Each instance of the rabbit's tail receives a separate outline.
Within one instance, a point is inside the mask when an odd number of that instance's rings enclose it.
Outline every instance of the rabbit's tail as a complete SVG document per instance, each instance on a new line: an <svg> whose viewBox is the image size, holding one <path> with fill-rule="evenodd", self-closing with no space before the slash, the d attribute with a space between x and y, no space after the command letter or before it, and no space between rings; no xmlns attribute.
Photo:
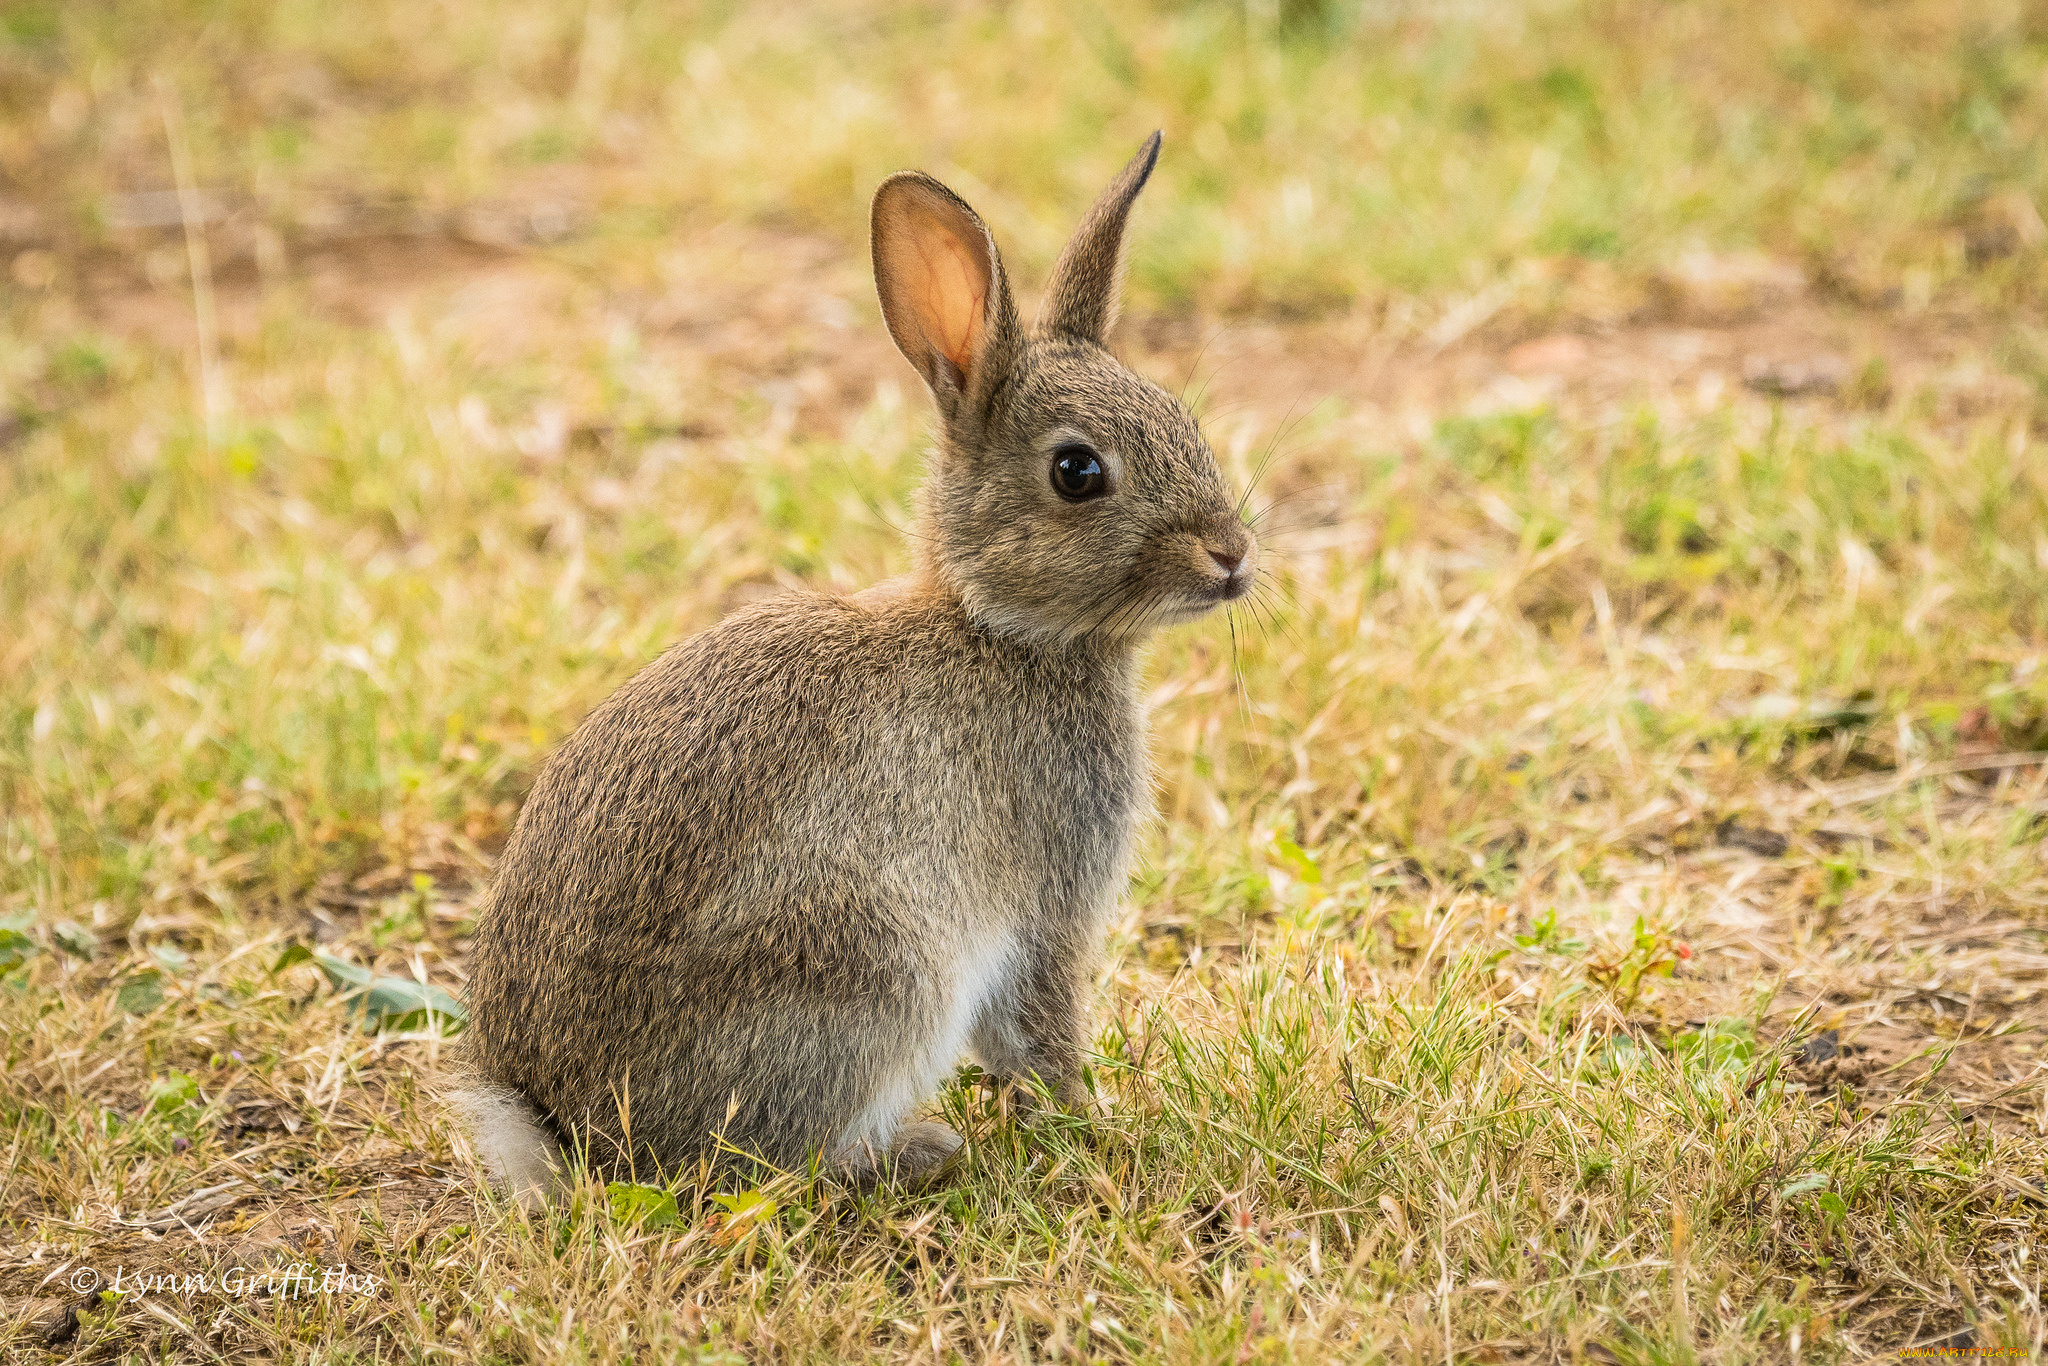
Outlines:
<svg viewBox="0 0 2048 1366"><path fill-rule="evenodd" d="M529 1102L512 1088L466 1077L447 1093L447 1102L467 1136L478 1161L494 1186L529 1212L537 1212L566 1189L565 1180L569 1164L558 1138Z"/></svg>

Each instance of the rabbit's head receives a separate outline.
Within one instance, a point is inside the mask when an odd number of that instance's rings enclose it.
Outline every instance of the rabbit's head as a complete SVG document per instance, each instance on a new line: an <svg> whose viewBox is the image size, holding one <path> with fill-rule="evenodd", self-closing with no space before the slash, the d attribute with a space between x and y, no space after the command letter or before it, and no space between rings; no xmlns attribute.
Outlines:
<svg viewBox="0 0 2048 1366"><path fill-rule="evenodd" d="M1024 332L993 236L971 208L937 181L916 172L893 175L879 188L872 207L872 251L883 314L895 342L928 383L942 423L939 450L924 491L921 531L928 565L988 629L1044 640L1128 641L1161 626L1193 619L1248 592L1256 571L1256 548L1210 448L1190 414L1174 397L1126 369L1104 347L1117 310L1126 218L1158 155L1156 132L1096 203L1055 265L1035 328Z"/></svg>

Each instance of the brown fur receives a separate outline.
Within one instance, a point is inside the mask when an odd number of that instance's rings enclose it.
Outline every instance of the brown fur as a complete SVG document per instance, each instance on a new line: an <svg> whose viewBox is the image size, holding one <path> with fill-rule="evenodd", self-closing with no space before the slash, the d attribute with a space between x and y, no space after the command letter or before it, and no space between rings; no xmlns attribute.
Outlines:
<svg viewBox="0 0 2048 1366"><path fill-rule="evenodd" d="M1178 402L1117 364L1100 343L1113 313L1124 219L1158 152L1156 134L1097 205L1056 269L1039 335L1024 337L994 243L974 211L929 177L905 173L884 183L874 201L874 254L885 319L935 395L942 431L923 497L916 571L846 599L802 594L754 606L670 650L598 708L543 768L506 851L479 926L470 992L472 1088L462 1106L498 1182L538 1199L566 1139L606 1173L673 1171L724 1144L788 1168L819 1155L852 1179L931 1174L959 1147L945 1126L905 1122L968 1048L1000 1079L1036 1078L1074 1101L1096 954L1150 799L1135 650L1156 626L1192 618L1243 592L1256 557L1211 452ZM1109 496L1070 504L1048 482L1056 446L1089 440L1112 478Z"/></svg>

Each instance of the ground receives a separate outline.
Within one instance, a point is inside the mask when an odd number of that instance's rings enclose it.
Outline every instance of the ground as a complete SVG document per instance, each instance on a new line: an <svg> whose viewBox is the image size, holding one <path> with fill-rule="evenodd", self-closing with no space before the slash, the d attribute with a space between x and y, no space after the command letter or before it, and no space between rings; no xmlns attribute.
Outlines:
<svg viewBox="0 0 2048 1366"><path fill-rule="evenodd" d="M4 124L9 329L0 389L0 1022L0 1345L23 1360L1841 1361L1947 1348L2039 1356L2048 1182L2048 335L2039 318L2041 172L2023 148L2048 102L2043 36L2000 7L1892 7L1852 35L1843 8L1801 0L1752 75L1681 6L1532 9L1496 41L1453 13L1328 39L1287 29L1334 10L1281 4L1246 50L1295 66L1299 96L1187 87L1209 10L1082 31L1097 84L1165 109L1168 168L1142 208L1120 355L1192 404L1253 516L1272 574L1251 606L1161 639L1149 659L1160 804L1104 972L1091 1077L1098 1113L1022 1121L964 1072L932 1104L971 1144L941 1189L859 1195L805 1179L593 1190L539 1221L485 1198L427 1090L451 1040L418 1013L420 983L460 995L475 904L537 764L586 711L665 644L764 594L853 589L902 568L926 401L878 321L857 220L873 139L945 175L989 213L1030 302L1090 186L1045 172L1036 123L924 150L887 141L888 79L920 119L957 97L909 65L860 85L800 25L726 26L606 57L652 10L580 6L537 38L484 4L416 58L275 21L264 39L181 48L173 73L233 56L248 88L212 103L132 76L151 31L11 27L9 58L43 82ZM963 81L1003 42L1063 54L1059 14L1023 6L828 30L864 60L972 38ZM1383 172L1445 246L1333 192L1316 132ZM1962 187L1934 210L1870 169L1903 143ZM854 130L793 133L775 102L812 77ZM690 185L656 150L707 176L790 137L801 150L751 184ZM1539 54L1439 88L1422 75L1510 37ZM306 139L300 171L238 162L242 125ZM736 94L727 141L663 141L664 118L696 131L708 89ZM1680 212L1684 181L1784 191ZM1879 138L1822 174L1808 164L1852 123ZM1375 91L1356 126L1335 111L1353 79ZM1657 140L1694 111L1722 140ZM1799 135L1736 127L1748 99ZM566 151L533 165L559 107ZM167 165L187 121L198 171ZM1103 179L1122 146L1079 157Z"/></svg>

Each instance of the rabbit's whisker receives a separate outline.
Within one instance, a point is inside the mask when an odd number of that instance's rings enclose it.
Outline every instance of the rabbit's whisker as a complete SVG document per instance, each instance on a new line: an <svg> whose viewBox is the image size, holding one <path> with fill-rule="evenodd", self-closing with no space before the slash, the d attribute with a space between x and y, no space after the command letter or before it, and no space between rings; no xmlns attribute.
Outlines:
<svg viewBox="0 0 2048 1366"><path fill-rule="evenodd" d="M878 501L869 494L844 451L835 449L835 455L847 477L850 486L871 514L891 530L904 537L934 545L938 544L936 539L898 524L883 512Z"/></svg>
<svg viewBox="0 0 2048 1366"><path fill-rule="evenodd" d="M1102 590L1093 595L1079 610L1070 616L1063 629L1070 628L1077 622L1093 614L1098 606L1102 606L1102 617L1094 621L1075 637L1077 643L1086 643L1104 623L1110 613L1118 609L1116 602L1117 596L1133 585L1128 573L1113 581Z"/></svg>
<svg viewBox="0 0 2048 1366"><path fill-rule="evenodd" d="M1273 634L1273 628L1262 608L1260 595L1255 591L1242 599L1246 610L1251 616L1252 621L1259 629L1262 638L1270 641Z"/></svg>
<svg viewBox="0 0 2048 1366"><path fill-rule="evenodd" d="M1301 502L1338 494L1344 487L1340 480L1326 483L1307 486L1268 500L1245 518L1247 526L1257 528L1262 520L1277 510ZM1342 518L1332 517L1325 524L1333 523Z"/></svg>
<svg viewBox="0 0 2048 1366"><path fill-rule="evenodd" d="M1126 624L1134 624L1137 618L1153 606L1152 599L1142 591L1142 585L1137 585L1124 601L1107 619L1103 625L1107 626L1112 637L1117 636Z"/></svg>
<svg viewBox="0 0 2048 1366"><path fill-rule="evenodd" d="M1183 404L1191 412L1199 409L1205 400L1208 392L1214 382L1232 362L1235 358L1227 357L1219 363L1201 383L1199 388L1192 399L1183 398ZM1239 407L1244 405L1239 404L1232 406ZM1206 342L1204 350L1208 349ZM1217 335L1221 335L1220 329Z"/></svg>
<svg viewBox="0 0 2048 1366"><path fill-rule="evenodd" d="M1305 520L1258 528L1262 548L1272 545L1278 539L1302 536L1312 532L1325 531L1344 525L1341 519L1326 520Z"/></svg>
<svg viewBox="0 0 2048 1366"><path fill-rule="evenodd" d="M1308 413L1301 413L1297 419L1296 411L1305 395L1305 391L1297 394L1291 402L1282 423L1243 490L1237 504L1237 511L1240 516L1253 493L1271 466L1275 456L1288 436L1299 421L1305 421ZM1311 405L1310 412L1315 410Z"/></svg>
<svg viewBox="0 0 2048 1366"><path fill-rule="evenodd" d="M1238 360L1253 359L1273 350L1277 344L1273 339L1253 346L1239 355L1224 358L1203 382L1200 389L1192 400L1183 400L1185 406L1192 411L1200 406L1213 382L1230 365ZM1229 406L1231 410L1245 406L1243 402ZM1219 329L1215 337L1220 338L1226 329Z"/></svg>
<svg viewBox="0 0 2048 1366"><path fill-rule="evenodd" d="M1265 590L1269 595L1269 599L1296 609L1311 609L1327 612L1333 610L1333 602L1317 588L1303 582L1297 577L1283 583L1277 580Z"/></svg>
<svg viewBox="0 0 2048 1366"><path fill-rule="evenodd" d="M1281 614L1279 605L1270 591L1255 590L1250 599L1266 616L1270 623L1269 629L1277 631L1298 648L1306 649L1307 641L1298 628Z"/></svg>
<svg viewBox="0 0 2048 1366"><path fill-rule="evenodd" d="M1184 406L1191 407L1195 406L1187 400L1187 388L1192 383L1202 361L1210 347L1223 335L1226 329L1220 326L1212 331L1199 348L1179 389L1179 396ZM1206 391L1207 380L1203 386Z"/></svg>
<svg viewBox="0 0 2048 1366"><path fill-rule="evenodd" d="M1209 429L1214 423L1249 409L1251 402L1248 398L1220 403L1213 407L1205 407L1198 410L1190 410L1196 417L1198 429L1202 430L1206 436Z"/></svg>
<svg viewBox="0 0 2048 1366"><path fill-rule="evenodd" d="M1237 698L1241 730L1249 734L1251 719L1248 692L1241 663L1237 634L1235 605L1226 614L1231 651L1230 668Z"/></svg>

